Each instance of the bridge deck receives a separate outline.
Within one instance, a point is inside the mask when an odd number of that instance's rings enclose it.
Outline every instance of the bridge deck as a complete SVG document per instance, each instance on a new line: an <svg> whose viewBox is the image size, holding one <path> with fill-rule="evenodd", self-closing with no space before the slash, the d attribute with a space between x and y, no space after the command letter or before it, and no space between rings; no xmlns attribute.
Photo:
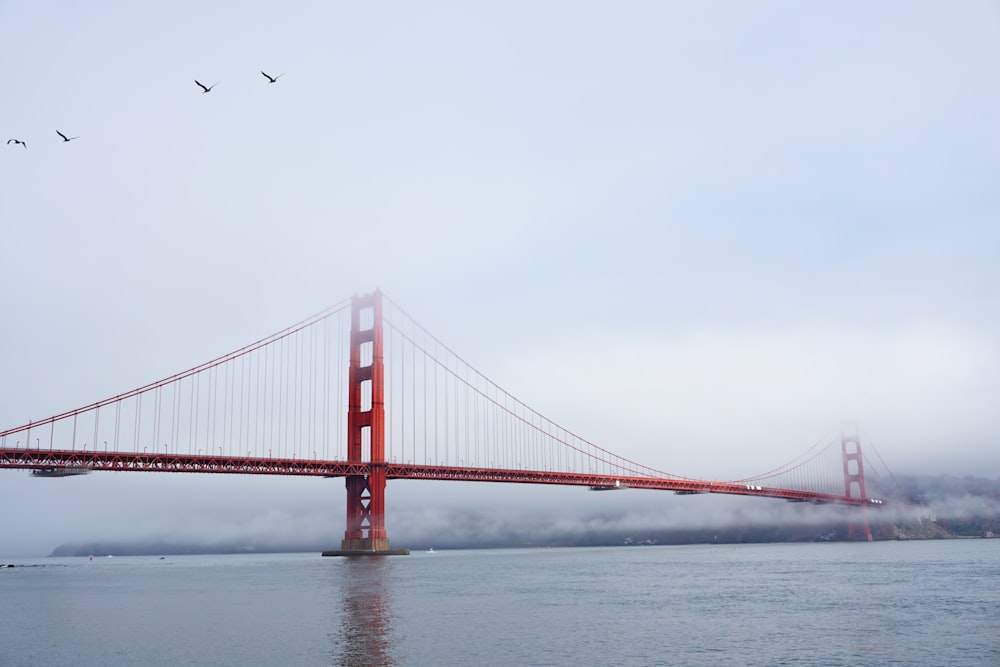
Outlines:
<svg viewBox="0 0 1000 667"><path fill-rule="evenodd" d="M132 453L88 451L24 449L0 449L0 468L30 469L40 476L61 477L91 471L147 472L184 472L188 473L340 477L368 475L374 464L330 460L242 457L156 453ZM794 501L856 505L882 505L881 501L800 490L769 487L733 482L604 474L383 463L387 479L412 479L450 481L586 486L596 490L607 490L628 488L673 491L681 495L705 493L777 498Z"/></svg>

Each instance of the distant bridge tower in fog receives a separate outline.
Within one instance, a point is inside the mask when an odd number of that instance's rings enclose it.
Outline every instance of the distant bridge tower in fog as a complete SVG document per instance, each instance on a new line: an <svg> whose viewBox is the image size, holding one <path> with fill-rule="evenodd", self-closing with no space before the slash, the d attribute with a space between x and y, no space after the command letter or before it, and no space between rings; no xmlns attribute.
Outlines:
<svg viewBox="0 0 1000 667"><path fill-rule="evenodd" d="M841 442L845 490L844 497L863 499L867 498L865 483L863 458L857 424L845 424L842 429ZM869 542L873 539L866 510L861 517L859 526L851 519L848 524L848 539L856 539L856 533L860 530Z"/></svg>

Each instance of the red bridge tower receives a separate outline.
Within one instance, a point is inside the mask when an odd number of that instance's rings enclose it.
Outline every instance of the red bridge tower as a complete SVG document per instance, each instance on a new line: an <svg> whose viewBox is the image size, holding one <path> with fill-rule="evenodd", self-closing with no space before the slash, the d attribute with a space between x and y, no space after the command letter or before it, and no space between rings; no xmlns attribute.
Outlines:
<svg viewBox="0 0 1000 667"><path fill-rule="evenodd" d="M371 294L353 297L352 302L352 320L350 343L348 430L348 463L367 464L367 474L350 475L345 478L347 492L345 533L340 550L323 552L323 556L409 555L409 549L392 549L385 528L385 436L384 369L381 292L376 291Z"/></svg>

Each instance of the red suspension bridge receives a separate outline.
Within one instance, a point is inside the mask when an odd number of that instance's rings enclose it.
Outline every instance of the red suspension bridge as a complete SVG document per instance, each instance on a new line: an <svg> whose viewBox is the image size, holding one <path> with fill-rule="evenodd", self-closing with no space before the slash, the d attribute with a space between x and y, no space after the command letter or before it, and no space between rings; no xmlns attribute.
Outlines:
<svg viewBox="0 0 1000 667"><path fill-rule="evenodd" d="M857 431L845 431L839 439L817 444L792 462L759 475L731 481L706 481L650 468L598 446L553 422L506 392L440 342L379 291L349 299L277 333L199 366L113 397L0 432L0 468L30 469L38 476L65 476L100 470L345 477L347 491L346 530L340 549L327 555L393 553L385 526L385 487L389 479L411 479L588 486L593 490L630 489L668 490L681 494L717 493L866 507L883 504L869 495L865 477L887 471L882 461L865 458ZM872 539L865 514L854 514L848 536Z"/></svg>

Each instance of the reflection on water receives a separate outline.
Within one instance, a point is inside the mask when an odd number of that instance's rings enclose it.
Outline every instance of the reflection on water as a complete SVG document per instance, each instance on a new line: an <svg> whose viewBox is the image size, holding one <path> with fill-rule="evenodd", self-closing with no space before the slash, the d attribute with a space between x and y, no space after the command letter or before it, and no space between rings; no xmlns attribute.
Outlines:
<svg viewBox="0 0 1000 667"><path fill-rule="evenodd" d="M333 665L354 665L386 666L398 664L393 655L393 649L397 644L394 632L392 599L390 581L393 566L391 557L366 557L362 558L346 558L341 566L333 569L331 576L336 577L333 588L340 589L340 615L339 631L333 638Z"/></svg>

